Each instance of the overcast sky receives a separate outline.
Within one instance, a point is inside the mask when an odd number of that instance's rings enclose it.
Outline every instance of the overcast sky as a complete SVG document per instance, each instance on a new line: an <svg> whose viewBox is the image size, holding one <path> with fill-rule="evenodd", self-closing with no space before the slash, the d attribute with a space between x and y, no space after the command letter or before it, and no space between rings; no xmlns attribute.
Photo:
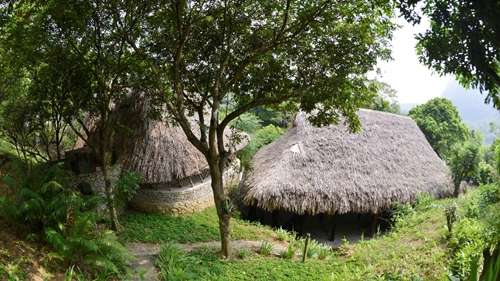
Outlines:
<svg viewBox="0 0 500 281"><path fill-rule="evenodd" d="M400 18L397 22L404 27L394 32L394 37L392 42L393 50L392 55L395 60L388 62L380 62L378 65L382 72L382 76L379 80L387 83L397 91L398 99L399 103L424 103L435 97L439 97L444 90L450 78L449 76L441 77L419 63L414 47L416 43L415 34L420 32L424 32L427 26L421 25L415 27L407 23L404 19Z"/></svg>

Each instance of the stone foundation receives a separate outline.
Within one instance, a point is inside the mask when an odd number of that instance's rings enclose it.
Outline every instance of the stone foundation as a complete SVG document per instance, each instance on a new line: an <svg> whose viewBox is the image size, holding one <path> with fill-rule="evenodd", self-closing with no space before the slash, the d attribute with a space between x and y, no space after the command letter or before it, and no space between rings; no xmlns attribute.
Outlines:
<svg viewBox="0 0 500 281"><path fill-rule="evenodd" d="M130 202L131 207L139 211L150 213L163 213L168 215L177 216L197 212L214 205L213 193L210 180L207 178L204 182L198 183L193 187L173 188L169 191L167 187L160 186L158 189L152 188L143 188L139 189Z"/></svg>
<svg viewBox="0 0 500 281"><path fill-rule="evenodd" d="M90 186L90 190L93 195L98 195L105 199L106 197L106 193L104 179L102 172L97 172L93 173L81 174L68 179L68 186L73 186L76 188L80 188L86 185ZM120 165L116 165L110 170L111 176L111 183L113 189L114 187L114 182L120 177L122 169ZM106 199L104 203L98 206L97 209L98 212L106 217L109 217L109 213L106 204Z"/></svg>

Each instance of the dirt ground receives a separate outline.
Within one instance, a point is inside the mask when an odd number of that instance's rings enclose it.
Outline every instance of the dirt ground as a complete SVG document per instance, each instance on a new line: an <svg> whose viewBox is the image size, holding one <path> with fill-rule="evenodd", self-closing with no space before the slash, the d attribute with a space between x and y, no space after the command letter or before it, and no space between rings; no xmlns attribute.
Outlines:
<svg viewBox="0 0 500 281"><path fill-rule="evenodd" d="M64 271L56 261L49 258L48 252L41 243L27 239L28 229L23 228L10 225L0 218L0 276L6 275L9 279L14 280L15 276L22 280L32 280L36 281L49 280L63 280L63 275L60 271ZM5 272L1 272L5 265Z"/></svg>

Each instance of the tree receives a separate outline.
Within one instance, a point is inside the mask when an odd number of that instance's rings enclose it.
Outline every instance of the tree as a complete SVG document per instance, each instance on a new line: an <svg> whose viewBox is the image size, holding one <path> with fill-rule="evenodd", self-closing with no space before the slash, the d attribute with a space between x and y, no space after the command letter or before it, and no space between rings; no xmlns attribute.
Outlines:
<svg viewBox="0 0 500 281"><path fill-rule="evenodd" d="M430 144L439 156L446 161L450 154L450 149L455 143L459 143L470 138L470 133L468 129L461 119L456 108L451 102L450 100L442 98L435 98L430 100L426 103L415 107L410 110L408 115L414 120L421 130Z"/></svg>
<svg viewBox="0 0 500 281"><path fill-rule="evenodd" d="M449 161L449 165L454 185L454 196L458 197L460 187L460 183L471 173L476 171L476 168L478 164L478 155L479 147L478 143L472 140L469 140L462 143L456 143L452 146Z"/></svg>
<svg viewBox="0 0 500 281"><path fill-rule="evenodd" d="M41 107L54 106L52 111L64 117L64 123L72 127L75 133L84 140L101 161L106 191L107 202L113 229L118 229L119 223L115 208L110 171L114 132L116 128L116 122L112 110L113 104L125 97L132 86L131 81L135 81L132 69L136 61L132 52L121 35L126 27L119 25L109 13L110 6L104 1L82 1L57 0L48 2L32 1L13 2L8 5L0 5L1 25L0 47L9 51L3 53L2 60L19 71L12 73L24 73L30 84L28 88ZM85 121L83 111L89 120L99 120L99 128L92 128ZM97 131L97 140L89 140L92 129ZM11 92L14 99L18 93ZM75 121L81 126L73 126Z"/></svg>
<svg viewBox="0 0 500 281"><path fill-rule="evenodd" d="M401 112L400 106L397 100L397 91L393 89L390 85L384 82L380 82L375 80L374 85L377 90L377 94L374 98L372 103L370 107L371 109L379 111L383 111L396 114L400 114Z"/></svg>
<svg viewBox="0 0 500 281"><path fill-rule="evenodd" d="M221 257L229 258L231 253L230 236L230 214L224 206L225 198L222 176L228 158L231 153L225 144L223 132L230 122L254 107L276 105L288 100L299 104L301 109L307 112L317 112L309 119L315 126L340 122L341 114L354 132L360 127L356 112L358 108L370 103L373 93L367 82L365 74L373 69L379 59L388 60L390 53L388 44L395 26L391 21L393 13L390 1L383 0L372 3L361 1L348 2L327 0L285 1L270 0L264 1L175 1L122 1L121 5L114 8L113 17L124 26L135 24L126 37L129 46L137 52L148 66L154 87L151 91L153 99L161 101L172 118L183 129L189 140L205 157L209 166L215 203L219 220L222 250ZM209 112L209 125L200 127L200 132L193 132L187 117L194 114L201 124L205 124L205 112ZM218 115L224 100L229 94L233 95L234 106L223 119Z"/></svg>
<svg viewBox="0 0 500 281"><path fill-rule="evenodd" d="M417 35L417 51L422 62L442 75L447 74L455 74L463 86L478 88L483 92L488 92L486 103L493 101L495 108L500 108L500 26L498 22L498 12L500 8L500 2L496 0L467 0L463 1L443 0L398 0L397 3L400 10L406 19L413 24L419 23L423 14L430 19L430 29ZM422 6L421 13L416 11L416 6Z"/></svg>

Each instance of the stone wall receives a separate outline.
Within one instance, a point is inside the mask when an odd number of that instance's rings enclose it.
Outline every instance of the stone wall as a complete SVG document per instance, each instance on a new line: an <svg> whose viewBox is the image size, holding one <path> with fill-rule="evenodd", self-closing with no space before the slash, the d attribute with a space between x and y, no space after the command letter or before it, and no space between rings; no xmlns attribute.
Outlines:
<svg viewBox="0 0 500 281"><path fill-rule="evenodd" d="M150 213L163 213L168 215L177 216L197 212L202 210L209 206L213 206L214 204L213 194L211 186L211 181L207 179L205 182L197 184L193 187L183 188L172 188L171 191L163 189L159 190L151 189L139 189L130 202L131 207L137 210Z"/></svg>
<svg viewBox="0 0 500 281"><path fill-rule="evenodd" d="M68 186L73 186L76 188L83 183L89 184L93 195L98 195L105 199L106 197L104 178L102 171L99 172L83 174L80 174L70 178L68 181ZM111 168L111 182L113 188L114 186L114 182L120 177L122 169L120 165L116 165ZM98 206L98 212L106 216L108 215L106 204L106 200L102 205Z"/></svg>

